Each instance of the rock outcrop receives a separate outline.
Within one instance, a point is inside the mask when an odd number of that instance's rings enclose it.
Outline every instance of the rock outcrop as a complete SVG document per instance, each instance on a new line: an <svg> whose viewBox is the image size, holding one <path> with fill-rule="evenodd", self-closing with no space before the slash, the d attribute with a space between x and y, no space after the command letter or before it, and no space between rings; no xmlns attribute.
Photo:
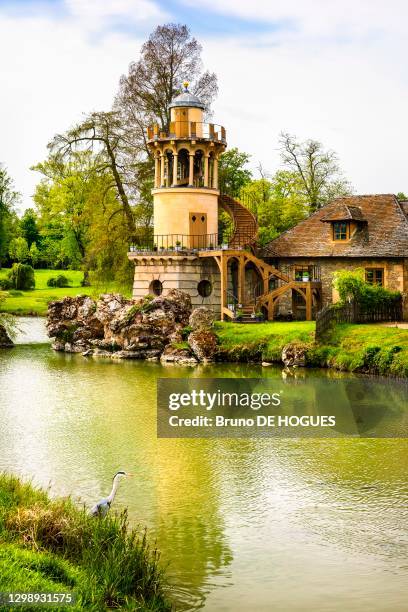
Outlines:
<svg viewBox="0 0 408 612"><path fill-rule="evenodd" d="M192 309L190 296L174 288L165 296L135 300L127 299L118 294L104 294L96 301L88 296L67 297L49 304L47 325L48 335L55 340L52 345L55 350L76 353L82 353L85 357L100 356L122 359L134 359L161 360L167 363L179 363L185 365L193 365L197 363L197 359L187 346L181 348L179 344L184 344L182 331L188 324Z"/></svg>
<svg viewBox="0 0 408 612"><path fill-rule="evenodd" d="M210 308L206 307L199 307L194 309L190 316L189 321L189 325L193 331L206 330L212 328L215 320L215 314Z"/></svg>
<svg viewBox="0 0 408 612"><path fill-rule="evenodd" d="M300 367L306 367L306 359L307 351L310 347L306 344L301 342L291 342L283 347L282 352L281 359L283 363L287 367L297 366Z"/></svg>
<svg viewBox="0 0 408 612"><path fill-rule="evenodd" d="M14 344L8 334L4 326L0 324L0 348L10 348L14 346Z"/></svg>
<svg viewBox="0 0 408 612"><path fill-rule="evenodd" d="M213 361L217 350L217 339L214 333L208 329L200 329L202 330L192 331L188 338L188 343L193 353L198 360L199 361L204 362Z"/></svg>

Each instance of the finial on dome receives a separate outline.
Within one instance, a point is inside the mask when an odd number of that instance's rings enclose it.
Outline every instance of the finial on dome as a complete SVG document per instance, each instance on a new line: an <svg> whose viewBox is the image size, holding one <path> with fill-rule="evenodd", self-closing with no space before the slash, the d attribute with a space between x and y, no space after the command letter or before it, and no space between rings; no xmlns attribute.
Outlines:
<svg viewBox="0 0 408 612"><path fill-rule="evenodd" d="M183 84L183 85L185 89L185 91L188 91L189 82L188 81L184 81Z"/></svg>

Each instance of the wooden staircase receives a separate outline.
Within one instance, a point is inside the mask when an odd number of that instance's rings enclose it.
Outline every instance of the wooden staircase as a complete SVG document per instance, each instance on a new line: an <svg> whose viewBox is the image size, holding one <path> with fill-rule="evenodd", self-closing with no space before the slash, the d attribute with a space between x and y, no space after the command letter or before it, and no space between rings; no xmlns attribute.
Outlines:
<svg viewBox="0 0 408 612"><path fill-rule="evenodd" d="M251 248L255 244L258 233L258 225L254 215L239 201L226 194L219 195L219 206L233 219L233 231L228 243L230 249L245 248Z"/></svg>

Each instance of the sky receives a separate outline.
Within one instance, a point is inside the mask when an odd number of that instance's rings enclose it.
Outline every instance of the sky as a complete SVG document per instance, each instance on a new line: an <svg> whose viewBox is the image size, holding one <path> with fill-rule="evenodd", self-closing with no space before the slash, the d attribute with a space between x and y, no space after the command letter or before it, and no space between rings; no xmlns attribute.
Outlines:
<svg viewBox="0 0 408 612"><path fill-rule="evenodd" d="M279 134L285 130L301 139L314 138L336 152L345 175L359 194L408 192L408 122L408 38L406 34L408 6L405 0L227 0L82 0L0 0L0 162L6 166L22 196L21 209L33 206L31 197L40 176L29 168L47 157L47 144L56 133L63 132L91 111L110 109L120 76L126 73L130 62L138 59L141 46L156 25L170 22L185 23L202 44L204 66L218 75L219 94L214 106L214 121L227 127L228 147L236 146L251 155L251 165L255 170L260 163L265 171L272 173L281 165L278 148Z"/></svg>

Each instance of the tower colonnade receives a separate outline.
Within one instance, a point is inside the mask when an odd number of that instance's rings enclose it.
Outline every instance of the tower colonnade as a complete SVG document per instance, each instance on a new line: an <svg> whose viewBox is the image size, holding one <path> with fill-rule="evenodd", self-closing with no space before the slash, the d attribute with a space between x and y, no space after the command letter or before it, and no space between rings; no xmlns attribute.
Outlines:
<svg viewBox="0 0 408 612"><path fill-rule="evenodd" d="M185 141L178 143L157 143L154 153L155 169L154 185L155 189L177 187L205 188L218 190L218 169L219 153L214 147L213 143L195 143Z"/></svg>

